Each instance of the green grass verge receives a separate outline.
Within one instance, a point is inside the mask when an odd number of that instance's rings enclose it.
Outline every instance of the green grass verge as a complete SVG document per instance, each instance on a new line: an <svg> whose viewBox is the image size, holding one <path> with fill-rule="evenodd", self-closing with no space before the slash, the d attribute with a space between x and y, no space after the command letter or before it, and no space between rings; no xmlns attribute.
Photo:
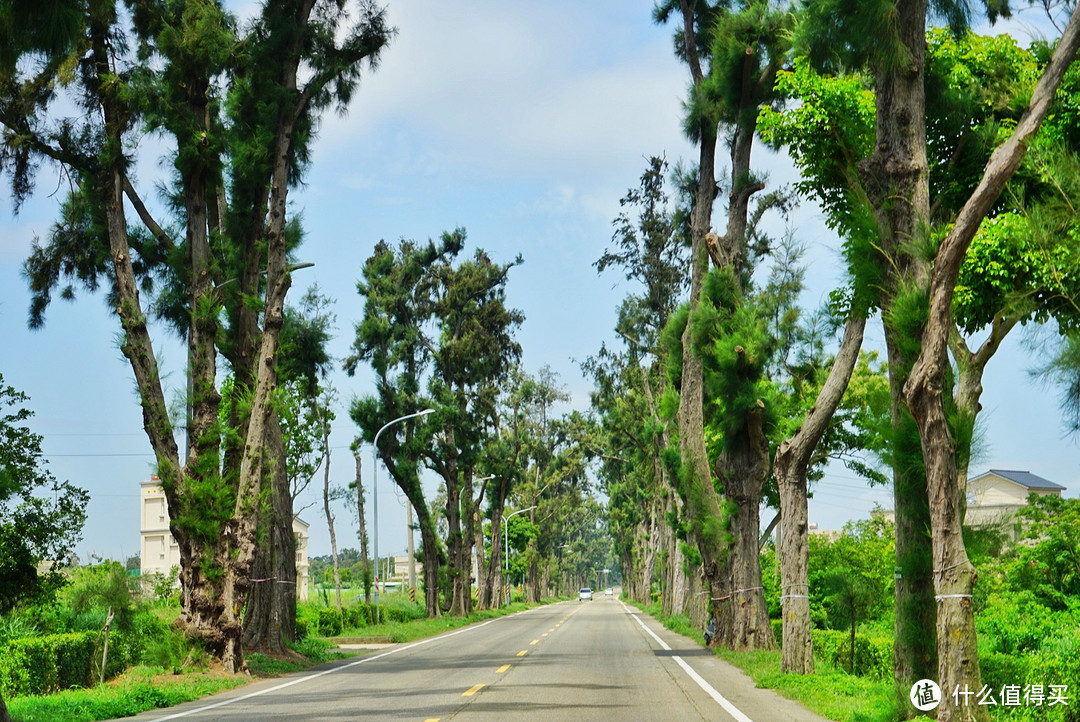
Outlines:
<svg viewBox="0 0 1080 722"><path fill-rule="evenodd" d="M250 680L240 677L209 676L202 673L177 675L175 680L135 678L97 688L65 691L46 696L16 697L6 701L10 715L14 722L91 722L135 715L144 711L167 707L197 699L246 684Z"/></svg>
<svg viewBox="0 0 1080 722"><path fill-rule="evenodd" d="M823 660L815 659L815 673L811 675L788 674L780 671L781 652L739 652L721 651L716 654L751 677L758 687L772 689L784 696L799 702L809 710L836 722L890 722L896 718L891 680L881 680L852 676L837 670ZM684 615L664 616L659 604L643 605L626 599L627 602L651 615L667 628L691 638L703 645L702 631L692 626Z"/></svg>

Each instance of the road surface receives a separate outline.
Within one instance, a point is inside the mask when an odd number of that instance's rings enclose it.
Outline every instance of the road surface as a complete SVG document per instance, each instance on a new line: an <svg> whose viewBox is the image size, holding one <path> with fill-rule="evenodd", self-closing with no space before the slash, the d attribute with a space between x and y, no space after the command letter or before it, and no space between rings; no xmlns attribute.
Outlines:
<svg viewBox="0 0 1080 722"><path fill-rule="evenodd" d="M654 619L603 593L590 602L563 602L484 622L414 643L397 645L292 676L263 681L192 703L141 714L135 720L413 720L420 722L523 720L549 721L584 720L767 722L821 722L825 720L771 691L759 689L741 672L711 655L693 641L662 628Z"/></svg>

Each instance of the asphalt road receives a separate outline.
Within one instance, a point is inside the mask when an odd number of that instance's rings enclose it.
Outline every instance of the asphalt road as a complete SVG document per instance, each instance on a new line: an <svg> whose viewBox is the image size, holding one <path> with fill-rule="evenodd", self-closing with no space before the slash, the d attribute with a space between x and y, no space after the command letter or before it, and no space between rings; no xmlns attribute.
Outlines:
<svg viewBox="0 0 1080 722"><path fill-rule="evenodd" d="M693 641L666 630L648 616L603 593L591 602L564 602L485 622L415 643L400 645L296 675L262 682L166 710L144 713L135 720L414 720L418 721L557 720L715 720L725 722L813 722L825 720L771 691L759 689L738 670L710 655Z"/></svg>

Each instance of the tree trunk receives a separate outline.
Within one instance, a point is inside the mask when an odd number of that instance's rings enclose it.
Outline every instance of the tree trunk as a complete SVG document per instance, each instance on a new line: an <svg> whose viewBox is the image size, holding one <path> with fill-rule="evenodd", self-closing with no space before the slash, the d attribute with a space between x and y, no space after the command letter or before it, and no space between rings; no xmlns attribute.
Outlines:
<svg viewBox="0 0 1080 722"><path fill-rule="evenodd" d="M324 470L324 481L323 490L324 512L327 523L331 547L336 597L336 606L339 616L344 624L340 568L333 513L331 509L330 482L330 467L331 459L329 441L329 428L326 416L326 410L321 408L317 397L312 399L316 412L319 416L323 432L322 437L324 448L323 466Z"/></svg>
<svg viewBox="0 0 1080 722"><path fill-rule="evenodd" d="M365 604L371 605L371 578L370 563L368 553L368 540L367 536L363 486L362 482L361 459L359 454L354 454L355 464L355 484L357 495L358 523L358 532L360 547L360 561L362 572L362 583L364 588Z"/></svg>
<svg viewBox="0 0 1080 722"><path fill-rule="evenodd" d="M946 350L952 323L951 308L958 271L978 227L1021 162L1029 141L1043 121L1057 88L1080 46L1080 13L1074 12L1032 95L1031 102L1007 142L994 151L976 190L965 204L937 252L930 281L929 311L922 338L922 348L904 390L918 426L926 469L931 512L938 641L938 682L943 691L938 720L965 720L986 719L986 711L982 706L957 704L950 692L956 688L981 689L972 593L977 574L967 557L962 535L959 488L954 447L944 408L943 389L947 361Z"/></svg>
<svg viewBox="0 0 1080 722"><path fill-rule="evenodd" d="M467 612L466 601L466 581L468 577L468 559L464 552L465 547L461 521L462 503L456 456L452 455L447 459L443 477L446 488L446 501L445 508L448 531L446 542L451 593L449 612L450 616L465 616ZM454 444L454 433L452 428L446 432L448 448Z"/></svg>
<svg viewBox="0 0 1080 722"><path fill-rule="evenodd" d="M439 569L440 565L439 554L438 537L433 519L426 509L421 510L414 505L420 529L423 558L425 605L426 611L429 618L441 617L441 611L439 601Z"/></svg>
<svg viewBox="0 0 1080 722"><path fill-rule="evenodd" d="M8 711L1 692L0 693L0 722L12 722L11 718Z"/></svg>
<svg viewBox="0 0 1080 722"><path fill-rule="evenodd" d="M807 475L811 458L823 436L841 400L859 356L866 320L854 315L847 323L838 353L814 404L799 429L788 439L782 442L775 456L774 471L779 489L781 512L781 599L783 626L782 671L810 675L814 670L810 616L808 577L808 562Z"/></svg>
<svg viewBox="0 0 1080 722"><path fill-rule="evenodd" d="M291 656L295 654L288 645L295 640L295 624L297 596L296 538L293 529L293 508L287 471L282 461L285 453L280 425L275 413L267 430L267 446L272 457L279 460L269 471L271 478L271 498L269 508L259 515L258 526L267 532L260 541L252 568L253 585L248 597L244 618L243 643L245 650L267 654Z"/></svg>
<svg viewBox="0 0 1080 722"><path fill-rule="evenodd" d="M504 599L502 592L502 588L506 581L503 577L504 560L503 556L504 552L503 541L505 532L503 528L505 523L503 511L509 490L509 479L500 478L495 504L492 506L491 527L492 531L491 552L488 559L488 571L485 585L481 591L481 599L487 599L487 604L491 607L502 606Z"/></svg>
<svg viewBox="0 0 1080 722"><path fill-rule="evenodd" d="M917 461L920 457L913 424L902 400L902 389L917 350L912 349L911 329L898 328L892 314L894 300L905 287L925 287L928 269L925 262L909 250L919 244L929 220L929 197L926 146L924 73L925 54L926 0L896 3L898 41L906 47L910 59L902 64L880 64L874 79L877 111L874 155L860 163L859 173L878 222L881 260L887 279L879 295L883 311L890 383L896 548L894 687L897 708L905 719L915 713L907 696L914 681L933 677L936 670L931 568L926 532L930 524L923 473Z"/></svg>
<svg viewBox="0 0 1080 722"><path fill-rule="evenodd" d="M760 518L759 513L761 492L769 471L769 445L762 428L764 405L759 401L759 408L748 414L747 427L749 433L735 449L723 452L717 463L717 475L721 482L725 499L736 504L736 512L730 517L729 528L733 541L730 552L731 585L722 588L721 603L732 611L725 614L729 624L716 626L721 645L734 650L775 649L776 643L765 603L761 572L759 546Z"/></svg>

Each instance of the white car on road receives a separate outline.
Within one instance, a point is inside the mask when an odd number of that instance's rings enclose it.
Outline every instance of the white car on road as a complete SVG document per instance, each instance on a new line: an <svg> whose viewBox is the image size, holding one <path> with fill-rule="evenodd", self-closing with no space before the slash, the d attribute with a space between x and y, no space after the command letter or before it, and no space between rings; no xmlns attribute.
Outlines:
<svg viewBox="0 0 1080 722"><path fill-rule="evenodd" d="M583 601L592 600L593 596L592 588L581 588L579 591L579 601Z"/></svg>

